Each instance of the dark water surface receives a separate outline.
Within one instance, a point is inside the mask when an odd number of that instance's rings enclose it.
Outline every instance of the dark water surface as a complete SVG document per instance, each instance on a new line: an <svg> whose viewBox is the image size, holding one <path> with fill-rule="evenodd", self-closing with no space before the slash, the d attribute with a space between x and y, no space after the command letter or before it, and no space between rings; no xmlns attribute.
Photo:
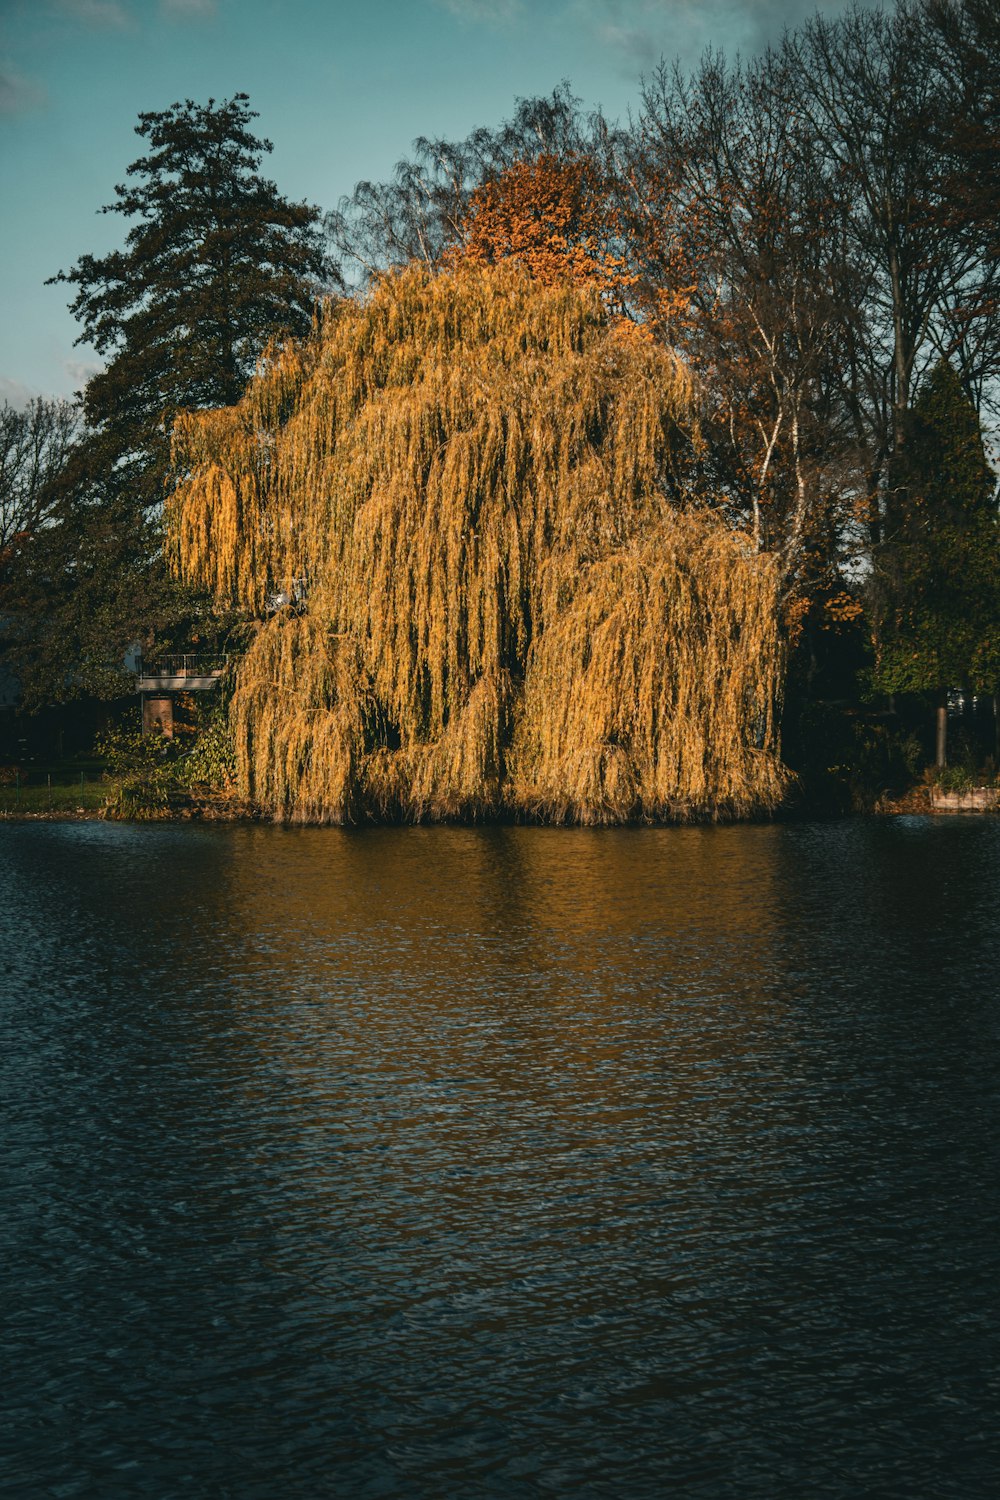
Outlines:
<svg viewBox="0 0 1000 1500"><path fill-rule="evenodd" d="M1000 926L1000 823L901 819L824 825L600 832L517 829L342 831L50 824L0 825L3 1356L4 1496L463 1497L961 1497L1000 1494Z"/></svg>

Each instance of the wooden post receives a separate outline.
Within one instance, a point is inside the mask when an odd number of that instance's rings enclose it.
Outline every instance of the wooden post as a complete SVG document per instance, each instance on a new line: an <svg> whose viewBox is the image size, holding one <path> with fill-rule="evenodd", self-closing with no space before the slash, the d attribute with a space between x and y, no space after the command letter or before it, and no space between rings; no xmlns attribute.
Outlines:
<svg viewBox="0 0 1000 1500"><path fill-rule="evenodd" d="M948 709L947 702L947 689L941 692L936 714L936 743L935 766L940 770L946 766Z"/></svg>

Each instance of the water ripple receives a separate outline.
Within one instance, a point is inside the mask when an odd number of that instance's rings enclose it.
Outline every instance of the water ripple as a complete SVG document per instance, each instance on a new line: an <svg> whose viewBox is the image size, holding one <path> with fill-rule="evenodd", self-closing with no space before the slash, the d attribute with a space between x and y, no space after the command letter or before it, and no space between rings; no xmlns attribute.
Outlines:
<svg viewBox="0 0 1000 1500"><path fill-rule="evenodd" d="M2 1486L10 1496L573 1497L987 1497L1000 1470L998 1271L998 889L1000 829L974 820L602 832L511 829L341 831L43 824L0 826L0 1086L5 1106L0 1242L5 1267Z"/></svg>

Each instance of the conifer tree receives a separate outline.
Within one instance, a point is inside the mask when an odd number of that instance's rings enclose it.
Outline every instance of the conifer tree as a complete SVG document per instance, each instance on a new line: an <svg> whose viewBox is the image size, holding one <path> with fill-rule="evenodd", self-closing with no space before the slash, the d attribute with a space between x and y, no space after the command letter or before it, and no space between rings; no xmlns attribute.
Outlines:
<svg viewBox="0 0 1000 1500"><path fill-rule="evenodd" d="M900 476L899 522L880 555L880 621L875 682L885 692L935 693L938 700L937 763L945 763L946 690L961 687L980 694L995 693L1000 682L1000 530L996 501L996 481L985 455L978 416L954 369L943 360L933 369L913 407L906 447L906 469Z"/></svg>
<svg viewBox="0 0 1000 1500"><path fill-rule="evenodd" d="M285 199L259 169L271 143L254 135L248 97L239 93L229 100L176 103L164 111L142 113L135 131L148 145L102 212L120 214L131 223L123 248L100 258L84 254L72 269L51 278L76 289L71 309L81 325L80 342L90 343L108 362L87 384L82 398L86 432L74 448L61 479L55 526L40 534L25 560L18 604L20 670L30 703L56 699L81 689L110 694L124 685L115 664L131 639L150 640L182 623L191 605L166 575L160 552L159 511L166 494L171 426L180 410L222 406L237 401L259 357L270 341L308 331L316 298L332 275L324 256L317 208Z"/></svg>
<svg viewBox="0 0 1000 1500"><path fill-rule="evenodd" d="M51 279L77 288L71 310L82 326L81 338L109 360L84 391L84 415L91 434L90 445L108 470L124 470L136 501L152 505L161 501L170 423L179 410L227 405L238 400L262 350L277 335L301 335L309 329L316 297L329 279L315 207L288 202L258 170L272 143L252 134L250 123L256 116L245 93L228 100L175 104L165 111L142 113L135 132L148 141L149 150L127 168L128 181L115 187L115 201L101 209L132 221L123 249L98 259L85 254L72 269Z"/></svg>

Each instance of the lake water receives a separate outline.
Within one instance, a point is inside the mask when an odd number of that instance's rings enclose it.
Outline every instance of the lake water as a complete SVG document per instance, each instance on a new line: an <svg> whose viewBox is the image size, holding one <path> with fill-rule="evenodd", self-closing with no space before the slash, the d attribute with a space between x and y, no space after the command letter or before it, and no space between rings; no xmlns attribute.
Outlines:
<svg viewBox="0 0 1000 1500"><path fill-rule="evenodd" d="M1000 1480L1000 925L1000 822L906 819L831 824L659 830L426 829L362 831L44 823L0 825L3 1353L4 1496L297 1497L724 1497L934 1500L995 1496Z"/></svg>

